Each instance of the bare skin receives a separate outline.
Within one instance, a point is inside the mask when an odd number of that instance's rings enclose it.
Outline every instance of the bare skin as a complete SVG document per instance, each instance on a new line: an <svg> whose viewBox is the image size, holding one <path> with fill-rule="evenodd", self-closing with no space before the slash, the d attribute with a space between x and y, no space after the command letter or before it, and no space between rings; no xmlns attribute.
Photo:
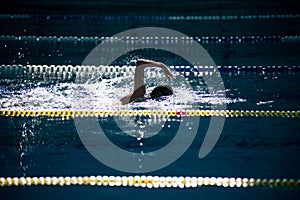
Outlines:
<svg viewBox="0 0 300 200"><path fill-rule="evenodd" d="M150 60L142 59L138 59L136 63L136 65L134 77L134 92L127 95L120 99L122 105L129 103L139 98L144 98L146 91L146 89L144 77L144 70L149 67L153 67L162 69L162 71L164 74L168 79L173 78L174 78L174 75L164 63L158 62Z"/></svg>

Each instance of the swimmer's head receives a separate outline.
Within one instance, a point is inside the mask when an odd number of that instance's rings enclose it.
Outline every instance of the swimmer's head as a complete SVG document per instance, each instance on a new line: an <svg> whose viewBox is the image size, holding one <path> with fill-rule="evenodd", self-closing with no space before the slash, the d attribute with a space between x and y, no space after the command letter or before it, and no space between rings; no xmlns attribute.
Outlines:
<svg viewBox="0 0 300 200"><path fill-rule="evenodd" d="M163 96L168 96L173 94L173 90L170 86L166 85L163 85L155 87L151 93L150 94L151 99L155 99L159 98Z"/></svg>

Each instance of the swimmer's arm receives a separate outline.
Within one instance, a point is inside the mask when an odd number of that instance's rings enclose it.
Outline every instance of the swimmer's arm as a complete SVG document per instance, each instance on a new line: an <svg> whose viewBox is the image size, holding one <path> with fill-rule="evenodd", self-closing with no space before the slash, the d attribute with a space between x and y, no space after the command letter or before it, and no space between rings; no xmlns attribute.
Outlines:
<svg viewBox="0 0 300 200"><path fill-rule="evenodd" d="M144 97L146 90L144 78L144 69L148 67L155 67L160 68L162 69L164 74L169 78L170 77L174 78L174 74L170 71L166 65L162 63L150 60L142 59L138 59L136 63L136 65L134 77L134 92L127 95L120 99L120 100L122 104L126 104L131 102L135 99Z"/></svg>
<svg viewBox="0 0 300 200"><path fill-rule="evenodd" d="M134 76L134 92L127 95L120 99L122 105L132 102L135 99L144 97L145 93L146 93L146 89L144 81L144 69L148 66L145 66L149 63L141 59L137 60L136 65Z"/></svg>
<svg viewBox="0 0 300 200"><path fill-rule="evenodd" d="M144 77L144 69L148 67L154 67L162 69L163 72L167 78L172 78L176 77L174 75L164 63L163 65L163 63L150 60L142 59L138 59L136 64L136 68L135 75L137 75L137 79L139 77ZM138 68L138 72L137 70ZM139 85L138 83L137 85Z"/></svg>
<svg viewBox="0 0 300 200"><path fill-rule="evenodd" d="M166 65L160 62L158 62L150 60L142 59L138 59L136 63L136 65L134 77L134 91L132 95L133 98L137 98L144 97L146 90L144 76L144 69L148 67L152 67L161 68L166 76L169 78L170 77L174 78L174 74L170 71Z"/></svg>

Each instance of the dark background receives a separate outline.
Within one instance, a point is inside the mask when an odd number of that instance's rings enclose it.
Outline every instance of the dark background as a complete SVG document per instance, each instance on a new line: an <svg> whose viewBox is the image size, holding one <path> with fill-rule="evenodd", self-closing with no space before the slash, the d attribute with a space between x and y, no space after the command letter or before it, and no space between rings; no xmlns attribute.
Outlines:
<svg viewBox="0 0 300 200"><path fill-rule="evenodd" d="M226 42L218 44L209 42L203 45L208 51L217 65L294 65L299 66L299 45L300 25L299 14L300 2L292 0L275 0L239 1L235 0L167 1L73 1L69 0L53 1L19 1L13 0L0 3L0 35L25 36L110 36L129 29L138 27L155 26L173 29L190 36L299 36L291 41L274 41L235 43ZM226 120L224 131L216 147L204 160L197 159L197 154L204 136L199 134L190 148L178 161L167 167L151 174L155 175L198 176L222 176L266 178L299 178L299 156L300 150L299 119L265 118L235 118ZM72 120L63 121L59 120L1 117L0 124L0 170L1 176L61 176L107 174L112 175L129 175L106 167L91 156L85 149L78 137ZM80 199L84 198L137 199L198 199L202 198L219 199L299 199L299 189L258 187L254 188L229 188L203 187L191 189L167 189L121 188L80 186L60 187L50 186L30 187L0 187L0 199ZM299 71L278 71L264 74L260 71L232 75L226 72L221 72L226 88L230 90L232 98L246 98L248 103L229 105L236 109L261 109L299 110ZM92 42L76 43L72 40L60 43L49 41L6 40L2 38L0 42L0 64L65 64L80 65L85 57L97 44ZM170 16L223 16L267 15L267 19L207 20L166 20ZM25 139L21 137L25 126L35 134L26 138L25 149L20 149L19 142ZM270 100L274 100L273 108L267 105L257 106L257 102ZM169 61L162 55L154 55L153 58L173 64L181 64ZM298 15L298 17L275 17L281 14ZM19 158L23 150L28 154L24 158ZM5 82L5 77L1 74L1 84ZM25 56L20 58L19 52ZM142 18L147 15L151 18Z"/></svg>

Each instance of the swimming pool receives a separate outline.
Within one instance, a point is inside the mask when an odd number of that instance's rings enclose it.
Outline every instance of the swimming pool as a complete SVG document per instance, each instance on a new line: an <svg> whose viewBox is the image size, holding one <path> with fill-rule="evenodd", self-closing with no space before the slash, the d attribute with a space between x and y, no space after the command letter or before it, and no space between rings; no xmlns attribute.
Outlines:
<svg viewBox="0 0 300 200"><path fill-rule="evenodd" d="M242 4L226 2L221 15L220 2L213 1L205 4L210 9L206 11L201 10L201 5L190 2L190 6L184 5L180 11L178 1L163 15L152 7L143 15L139 9L117 14L106 11L99 14L94 9L56 11L38 12L23 8L19 13L2 11L1 19L4 28L0 37L1 51L0 62L1 119L0 168L1 177L36 177L95 176L99 175L118 176L134 176L139 174L122 172L106 166L92 156L82 142L75 124L77 119L87 118L66 113L59 114L47 113L48 110L73 110L78 106L82 109L104 111L97 118L110 140L120 148L133 153L150 153L165 146L175 137L179 124L187 124L193 116L186 114L179 116L156 112L171 110L183 111L192 110L198 111L209 110L224 104L228 110L240 111L227 116L221 135L216 145L206 157L199 159L198 153L202 144L212 116L196 115L200 120L196 135L186 152L170 165L156 171L145 173L147 176L236 177L276 179L299 179L299 116L290 112L299 110L299 40L299 15L297 10L288 3L281 6L285 12L279 10L280 2L275 1L268 6L262 3L257 9L250 12L247 8L256 8L255 4L250 2ZM280 199L284 198L295 199L299 193L299 188L282 187L252 187L240 188L205 186L194 188L171 188L149 189L144 188L81 186L76 185L62 187L46 186L0 187L1 196L13 199L22 198L51 199L59 197L66 199L90 197L131 199L137 197L145 199L160 198L212 198L241 199L265 198ZM81 64L88 53L109 36L128 29L142 26L159 26L174 29L193 37L184 39L197 41L206 49L218 67L193 66L180 56L161 50L145 49L131 52L115 60L110 67L82 66ZM175 92L174 96L159 102L155 101L140 102L122 106L115 106L114 102L131 90L133 77L133 68L130 61L137 58L146 58L165 62L180 77L191 85L171 83ZM202 76L210 77L216 73L217 68L224 83L225 90L210 94ZM146 74L149 90L156 84L166 83L159 72L150 70ZM142 139L136 135L142 132L134 131L136 127L152 127L144 130ZM125 110L123 114L117 113L113 117L103 113L107 111ZM140 115L130 113L130 111L148 110L151 114ZM90 5L107 6L117 7L117 3L95 4L91 0ZM265 114L265 111L283 111L282 116ZM175 38L159 38L167 43L175 43L179 41ZM35 115L31 110L45 110L44 114ZM132 2L127 5L142 7L140 2ZM248 114L242 111L258 111L258 114ZM157 39L143 39L151 43ZM103 147L103 152L108 151L110 147ZM182 48L186 52L191 52L190 48ZM124 43L133 40L124 38ZM158 135L154 130L162 129ZM162 10L166 8L166 4L162 4ZM76 74L76 82L71 78ZM8 112L1 111L12 110L17 113ZM231 9L232 5L240 10ZM180 140L176 145L181 146Z"/></svg>

